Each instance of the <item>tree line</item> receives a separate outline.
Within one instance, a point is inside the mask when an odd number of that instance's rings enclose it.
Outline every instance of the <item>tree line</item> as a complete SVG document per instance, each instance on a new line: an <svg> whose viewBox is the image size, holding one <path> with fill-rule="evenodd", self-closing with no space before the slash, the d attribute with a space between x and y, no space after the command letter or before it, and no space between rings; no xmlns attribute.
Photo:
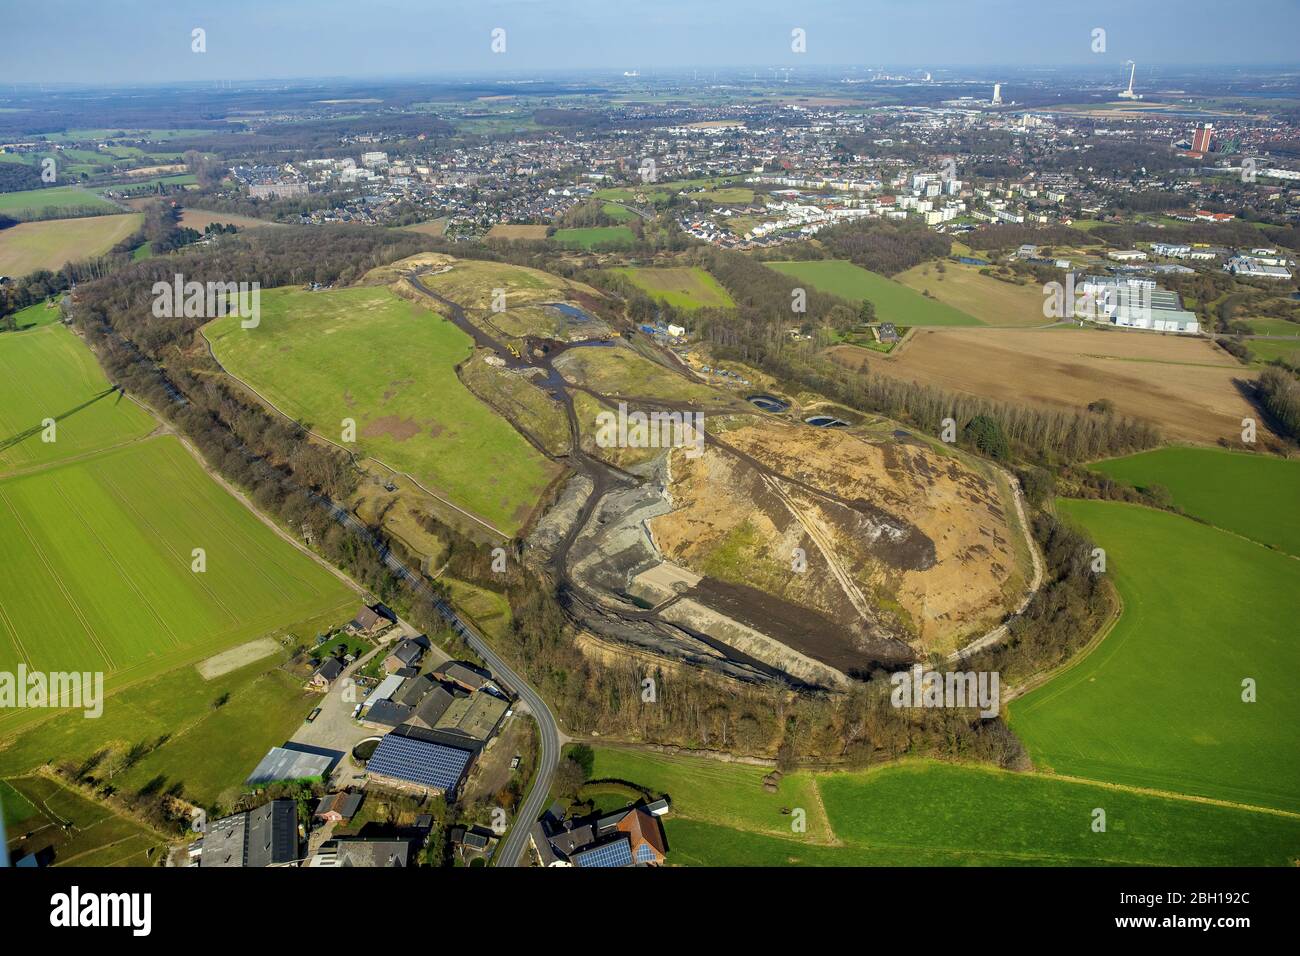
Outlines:
<svg viewBox="0 0 1300 956"><path fill-rule="evenodd" d="M859 369L848 369L823 356L817 342L793 341L787 331L797 315L789 311L797 281L738 253L717 250L709 253L709 268L737 302L736 311L702 310L698 314L699 332L721 356L753 365L783 381L792 382L861 411L882 414L936 435L946 419L953 419L971 447L977 447L968 426L978 417L984 419L976 431L985 437L994 426L1007 443L1007 454L1046 464L1124 454L1152 447L1160 441L1159 432L1148 423L1108 413L1037 408L947 391L936 386L903 381L870 371L865 361ZM830 309L830 297L810 292L807 300L810 313Z"/></svg>

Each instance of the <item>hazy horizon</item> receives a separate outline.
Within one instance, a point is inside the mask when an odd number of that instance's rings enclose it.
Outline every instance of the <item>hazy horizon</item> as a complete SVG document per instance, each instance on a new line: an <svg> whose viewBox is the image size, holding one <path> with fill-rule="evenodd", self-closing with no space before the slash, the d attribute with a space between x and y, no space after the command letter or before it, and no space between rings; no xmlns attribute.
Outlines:
<svg viewBox="0 0 1300 956"><path fill-rule="evenodd" d="M1142 3L1108 0L1056 9L1040 0L828 0L797 5L769 0L703 2L601 0L442 0L230 0L216 8L200 2L53 0L39 5L0 0L7 41L0 83L99 86L232 82L476 78L635 70L644 74L791 67L804 73L874 67L920 70L1041 69L1119 71L1132 58L1142 71L1297 64L1294 37L1300 34L1300 5L1289 0L1259 0L1248 18L1226 15L1217 0ZM791 31L805 30L806 53L792 51ZM206 52L193 52L192 30L205 30ZM1106 52L1093 52L1093 30L1105 29ZM504 29L504 52L492 52L493 30Z"/></svg>

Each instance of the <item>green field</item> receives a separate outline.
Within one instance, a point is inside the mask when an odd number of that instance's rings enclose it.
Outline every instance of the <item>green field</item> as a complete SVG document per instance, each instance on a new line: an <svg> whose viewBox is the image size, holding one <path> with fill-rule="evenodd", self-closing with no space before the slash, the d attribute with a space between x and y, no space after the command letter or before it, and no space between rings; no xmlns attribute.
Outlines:
<svg viewBox="0 0 1300 956"><path fill-rule="evenodd" d="M1253 334L1295 337L1300 336L1300 323L1281 318L1271 317L1267 318L1258 318L1245 320L1245 324L1249 326Z"/></svg>
<svg viewBox="0 0 1300 956"><path fill-rule="evenodd" d="M113 778L117 788L128 792L148 786L156 790L173 791L203 805L230 804L242 791L242 782L269 748L290 739L320 697L304 690L302 683L280 668L288 653L283 651L206 681L195 666L184 666L124 688L109 700L100 719L85 720L79 712L59 713L34 729L0 742L0 777L11 778L34 772L50 760L88 767L92 773L105 774L103 762L133 751L135 755ZM351 605L348 614L334 613L285 628L295 643L311 646L314 633L343 622L356 607Z"/></svg>
<svg viewBox="0 0 1300 956"><path fill-rule="evenodd" d="M551 238L560 244L588 249L609 246L624 247L634 245L636 241L636 235L627 226L608 226L604 227L570 228L556 230Z"/></svg>
<svg viewBox="0 0 1300 956"><path fill-rule="evenodd" d="M776 793L767 793L762 786L762 779L770 770L764 767L632 750L599 747L594 749L595 756L591 779L624 781L660 794L669 794L672 801L672 818L687 817L741 831L764 833L779 837L792 835L790 817L780 812L783 807L801 807L807 809L807 834L811 842L827 842L831 837L825 818L819 811L814 777L806 772L784 776Z"/></svg>
<svg viewBox="0 0 1300 956"><path fill-rule="evenodd" d="M634 285L651 296L676 308L690 310L705 307L729 308L735 305L731 297L712 275L700 267L684 266L680 267L657 267L653 268L623 267L612 270L626 277Z"/></svg>
<svg viewBox="0 0 1300 956"><path fill-rule="evenodd" d="M1187 514L1300 557L1300 460L1203 448L1167 447L1131 456L1098 462L1091 467L1113 478L1140 487L1158 485L1170 490L1174 504Z"/></svg>
<svg viewBox="0 0 1300 956"><path fill-rule="evenodd" d="M767 793L760 784L766 768L681 756L597 747L591 778L620 780L671 797L671 811L664 819L670 864L720 866L1108 865L1286 865L1300 856L1300 819L1130 792L1116 788L972 766L913 760L863 772L789 774L782 779L778 793ZM787 810L806 810L806 831L795 833ZM1106 833L1090 829L1095 808L1106 810Z"/></svg>
<svg viewBox="0 0 1300 956"><path fill-rule="evenodd" d="M619 223L626 222L637 217L637 214L624 206L609 202L604 202L601 206L601 210L605 215Z"/></svg>
<svg viewBox="0 0 1300 956"><path fill-rule="evenodd" d="M1258 362L1269 362L1275 360L1280 360L1294 366L1300 366L1300 340L1249 339L1244 343Z"/></svg>
<svg viewBox="0 0 1300 956"><path fill-rule="evenodd" d="M190 185L197 183L197 177L192 174L176 174L152 178L129 180L101 187L100 191L112 190L133 195L154 191L160 186L167 186Z"/></svg>
<svg viewBox="0 0 1300 956"><path fill-rule="evenodd" d="M0 475L69 458L147 435L156 425L148 414L111 388L93 356L75 335L61 326L51 325L29 331L0 335L0 425ZM55 419L54 441L43 441L43 420ZM44 306L36 306L39 316L45 316Z"/></svg>
<svg viewBox="0 0 1300 956"><path fill-rule="evenodd" d="M57 270L70 261L79 261L103 255L138 229L143 219L142 214L127 214L58 219L21 223L0 232L0 273L10 275L24 275L39 269Z"/></svg>
<svg viewBox="0 0 1300 956"><path fill-rule="evenodd" d="M148 437L156 422L131 401L110 390L88 349L65 327L51 326L0 336L0 428L8 444L0 452L0 670L12 670L21 661L34 670L102 671L108 692L335 608L344 617L354 598L335 576L284 542L207 475L174 436ZM9 709L0 714L0 737L49 715L49 711ZM55 442L41 442L41 418L58 418ZM194 548L205 550L206 571L191 571Z"/></svg>
<svg viewBox="0 0 1300 956"><path fill-rule="evenodd" d="M554 467L508 424L472 395L457 378L455 367L472 353L472 341L451 322L382 288L370 287L312 293L290 288L262 291L260 326L244 330L237 315L219 319L204 327L215 354L229 372L249 384L285 413L309 423L314 430L335 442L341 439L344 418L355 420L357 449L412 477L504 531L512 534L526 519L554 473Z"/></svg>
<svg viewBox="0 0 1300 956"><path fill-rule="evenodd" d="M1081 524L1107 553L1107 569L1123 600L1123 616L1091 655L1010 705L1008 719L1039 767L1092 779L1211 797L1244 804L1300 811L1300 751L1295 742L1295 728L1300 722L1300 699L1289 689L1300 659L1296 635L1296 596L1300 591L1300 562L1248 540L1169 513L1116 502L1063 500L1058 508L1066 519ZM1257 682L1258 702L1242 702L1242 681L1249 677Z"/></svg>
<svg viewBox="0 0 1300 956"><path fill-rule="evenodd" d="M744 187L725 187L702 192L698 194L688 194L690 198L696 198L707 203L742 205L747 205L752 203L754 199L754 190Z"/></svg>
<svg viewBox="0 0 1300 956"><path fill-rule="evenodd" d="M93 210L93 214L116 212L119 208L107 200L90 192L74 187L53 187L45 189L39 189L4 193L0 193L0 212L16 219L28 220L47 218L47 210Z"/></svg>
<svg viewBox="0 0 1300 956"><path fill-rule="evenodd" d="M46 303L38 303L13 313L14 331L24 331L57 323L61 320L62 310L56 306L48 308Z"/></svg>
<svg viewBox="0 0 1300 956"><path fill-rule="evenodd" d="M33 804L10 784L0 779L0 811L7 826L13 828L38 815L39 811Z"/></svg>
<svg viewBox="0 0 1300 956"><path fill-rule="evenodd" d="M811 260L790 262L770 262L765 264L784 274L808 283L820 291L854 302L866 299L874 303L876 320L908 326L977 326L982 324L979 320L951 306L925 296L899 283L842 260Z"/></svg>
<svg viewBox="0 0 1300 956"><path fill-rule="evenodd" d="M285 543L204 473L176 439L165 435L0 481L0 670L12 670L20 660L38 670L103 671L110 690L239 644L337 606L341 618L352 601L351 592L330 573ZM11 709L0 717L0 734L6 733L38 712ZM206 570L199 574L191 569L195 547L206 553Z"/></svg>
<svg viewBox="0 0 1300 956"><path fill-rule="evenodd" d="M28 776L0 783L0 792L7 814L11 799L16 796L32 811L21 820L22 827L13 826L18 821L10 820L8 848L14 856L54 847L53 865L85 867L149 866L161 851L163 841L158 835L133 820L118 814L45 776ZM22 839L30 832L30 839Z"/></svg>

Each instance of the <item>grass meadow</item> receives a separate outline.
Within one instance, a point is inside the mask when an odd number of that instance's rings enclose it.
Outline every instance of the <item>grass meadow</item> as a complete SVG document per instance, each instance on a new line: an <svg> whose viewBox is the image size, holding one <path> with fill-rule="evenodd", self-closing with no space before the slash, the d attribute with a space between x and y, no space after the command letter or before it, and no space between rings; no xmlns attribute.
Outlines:
<svg viewBox="0 0 1300 956"><path fill-rule="evenodd" d="M1285 865L1300 856L1300 820L1279 815L1131 792L1097 783L1081 783L1039 774L1021 774L984 767L915 760L864 771L829 773L798 772L784 776L776 793L767 793L760 783L768 768L698 758L596 746L591 779L621 781L671 798L671 811L664 819L670 864L709 866L1135 865ZM1099 807L1106 812L1106 832L1092 832L1093 811ZM805 811L803 833L792 827L796 807Z"/></svg>
<svg viewBox="0 0 1300 956"><path fill-rule="evenodd" d="M1130 456L1098 462L1091 467L1115 479L1140 487L1158 485L1168 489L1176 506L1191 516L1300 557L1300 460L1204 448L1167 447Z"/></svg>
<svg viewBox="0 0 1300 956"><path fill-rule="evenodd" d="M50 210L60 212L90 210L96 213L113 213L119 208L106 199L80 188L53 186L49 188L0 193L0 212L20 220L31 220L47 218Z"/></svg>
<svg viewBox="0 0 1300 956"><path fill-rule="evenodd" d="M558 229L551 237L554 241L562 245L577 247L588 250L599 247L628 247L635 244L637 238L630 228L623 226L594 227Z"/></svg>
<svg viewBox="0 0 1300 956"><path fill-rule="evenodd" d="M400 299L384 288L370 287L311 293L292 288L262 291L260 326L244 330L237 315L218 319L203 329L222 365L284 412L336 442L341 440L344 418L356 422L356 450L412 477L509 534L521 527L555 472L553 466L504 420L471 394L457 377L456 366L471 354L473 342L450 322L430 310Z"/></svg>
<svg viewBox="0 0 1300 956"><path fill-rule="evenodd" d="M0 232L0 274L23 275L40 269L57 270L70 261L77 261L102 255L136 231L143 219L142 214L126 214L50 220L38 222L24 222Z"/></svg>
<svg viewBox="0 0 1300 956"><path fill-rule="evenodd" d="M44 302L40 302L17 311L13 313L14 331L25 331L39 327L58 323L62 317L62 311L57 305L51 306Z"/></svg>
<svg viewBox="0 0 1300 956"><path fill-rule="evenodd" d="M142 867L151 865L162 848L162 839L144 826L123 816L46 776L31 775L0 783L0 798L5 806L10 852L13 857L52 847L54 851L53 865L83 867ZM32 811L16 821L7 816L14 797Z"/></svg>
<svg viewBox="0 0 1300 956"><path fill-rule="evenodd" d="M938 300L926 297L909 287L886 277L866 270L850 262L838 260L810 260L804 261L765 263L783 274L808 283L820 291L855 303L865 299L873 302L876 320L904 326L978 326L982 324L977 318Z"/></svg>
<svg viewBox="0 0 1300 956"><path fill-rule="evenodd" d="M944 272L938 272L939 262L926 262L897 275L896 281L918 292L929 291L935 299L967 314L986 325L1029 327L1043 325L1051 321L1043 315L1044 295L1038 283L1015 284L981 274L979 266L942 262Z"/></svg>
<svg viewBox="0 0 1300 956"><path fill-rule="evenodd" d="M1107 570L1124 601L1121 619L1094 651L1058 676L1009 705L1008 719L1038 767L1092 779L1300 812L1300 751L1295 744L1295 728L1300 722L1300 700L1289 688L1300 661L1300 648L1295 639L1296 594L1300 592L1300 561L1253 542L1174 514L1116 502L1060 501L1061 515L1085 529L1106 552ZM1256 681L1257 703L1243 702L1243 680Z"/></svg>
<svg viewBox="0 0 1300 956"><path fill-rule="evenodd" d="M690 310L705 307L729 308L735 305L731 297L710 273L699 267L686 266L682 267L658 267L652 268L624 267L613 270L625 276L634 285L651 296L676 308Z"/></svg>

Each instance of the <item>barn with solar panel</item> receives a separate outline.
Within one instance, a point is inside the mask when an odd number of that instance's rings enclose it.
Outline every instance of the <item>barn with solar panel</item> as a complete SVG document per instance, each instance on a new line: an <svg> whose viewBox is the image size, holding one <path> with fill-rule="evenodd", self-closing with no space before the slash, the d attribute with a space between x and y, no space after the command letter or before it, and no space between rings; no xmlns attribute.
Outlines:
<svg viewBox="0 0 1300 956"><path fill-rule="evenodd" d="M444 796L448 801L453 800L467 773L476 751L436 733L421 733L413 728L385 735L367 763L367 773L377 784L394 786L399 789L416 789Z"/></svg>

